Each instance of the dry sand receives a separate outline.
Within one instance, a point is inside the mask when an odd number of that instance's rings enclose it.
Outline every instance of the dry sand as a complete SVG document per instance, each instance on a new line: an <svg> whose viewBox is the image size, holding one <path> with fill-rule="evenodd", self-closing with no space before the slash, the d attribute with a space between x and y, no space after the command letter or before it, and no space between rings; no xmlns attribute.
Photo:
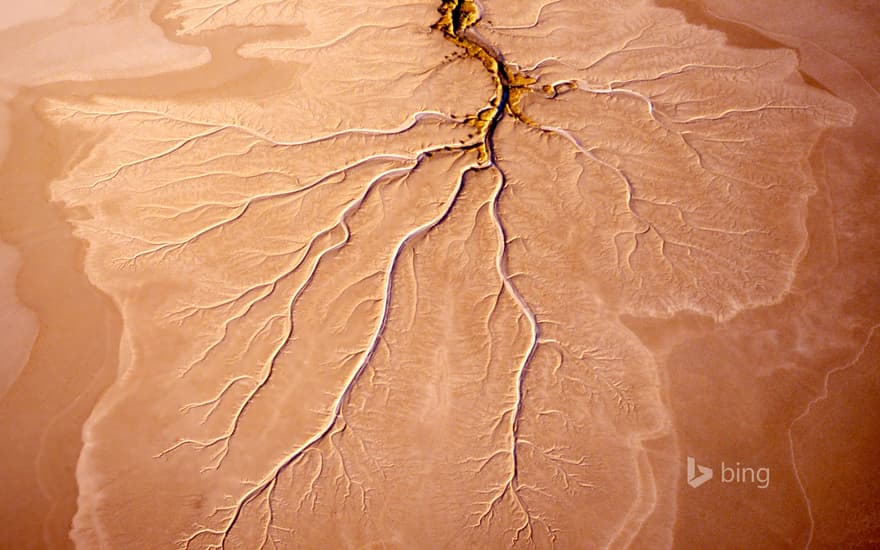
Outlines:
<svg viewBox="0 0 880 550"><path fill-rule="evenodd" d="M880 75L872 62L878 23L856 3L800 2L797 10L758 2L483 2L474 28L436 27L438 2L182 1L151 6L133 2L43 5L0 21L0 68L10 137L0 179L0 237L14 248L0 244L0 321L15 328L3 333L0 439L9 443L4 469L2 547L19 548L815 548L855 546L877 540L877 483L867 475L877 456L878 334L876 189L880 143ZM770 487L721 482L720 462L769 467ZM685 483L686 456L716 467L716 479L697 489Z"/></svg>

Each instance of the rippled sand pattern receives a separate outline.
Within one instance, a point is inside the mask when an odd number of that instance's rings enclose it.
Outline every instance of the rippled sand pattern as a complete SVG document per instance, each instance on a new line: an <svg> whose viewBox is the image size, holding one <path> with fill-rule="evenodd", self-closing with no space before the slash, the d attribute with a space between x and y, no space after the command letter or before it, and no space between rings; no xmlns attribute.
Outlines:
<svg viewBox="0 0 880 550"><path fill-rule="evenodd" d="M122 323L117 375L85 422L76 473L78 499L70 535L77 548L691 548L687 523L698 514L682 478L682 456L700 452L736 404L712 412L701 384L709 368L740 391L777 372L750 373L767 349L795 349L804 357L819 357L822 346L843 352L831 366L811 369L825 380L789 411L762 409L763 397L740 394L749 414L775 419L781 459L775 502L798 509L778 527L780 547L802 545L817 530L805 479L797 469L796 431L835 368L866 354L866 320L855 340L832 340L791 297L807 295L803 275L816 272L815 197L828 193L814 157L829 131L853 127L859 111L851 101L804 81L795 49L743 48L676 11L641 2L485 0L354 1L178 0L152 13L170 39L211 49L215 60L181 75L192 87L184 93L140 93L137 86L68 94L57 88L34 103L40 120L61 132L65 167L48 188L86 244L85 275L116 304ZM803 321L800 330L756 328L782 307ZM712 357L715 338L749 357L742 367ZM764 348L735 344L745 334L769 337ZM703 437L685 428L691 415L706 417ZM714 455L732 462L742 457L726 447ZM216 77L219 62L231 76Z"/></svg>

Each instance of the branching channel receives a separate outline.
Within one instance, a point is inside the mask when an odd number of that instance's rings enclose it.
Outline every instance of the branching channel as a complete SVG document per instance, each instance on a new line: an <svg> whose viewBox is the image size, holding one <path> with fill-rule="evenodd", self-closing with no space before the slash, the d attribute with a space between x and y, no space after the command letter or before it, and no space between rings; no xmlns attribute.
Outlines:
<svg viewBox="0 0 880 550"><path fill-rule="evenodd" d="M523 114L520 104L523 96L535 90L535 79L524 75L506 65L501 54L483 40L472 28L480 19L478 7L472 0L443 0L438 10L441 16L432 28L443 33L444 38L464 50L466 56L479 61L489 73L496 90L484 108L466 118L466 123L477 129L472 139L462 144L442 147L444 151L462 154L476 152L476 159L459 174L457 184L436 217L406 234L396 245L386 273L381 315L372 333L366 349L352 357L357 359L356 365L334 402L328 419L316 433L286 456L232 505L216 510L212 517L220 520L219 526L213 528L203 527L179 542L183 548L190 548L203 538L212 539L211 548L226 548L232 532L249 506L265 507L264 546L275 543L269 534L273 527L272 495L284 469L300 462L312 451L324 455L316 446L327 439L334 446L333 436L345 429L344 407L380 343L388 319L393 275L402 251L444 221L457 201L469 171L491 170L497 174L497 183L490 207L499 242L494 265L503 289L515 301L520 313L518 320L528 323L528 347L516 368L516 382L513 402L500 416L495 430L504 430L507 448L491 455L485 462L503 457L508 463L509 473L500 485L487 491L487 503L475 522L476 527L491 522L505 503L515 509L519 517L511 530L513 539L532 539L534 527L541 520L532 516L520 494L517 453L520 444L519 429L524 399L524 381L527 369L539 346L539 325L534 312L513 283L507 269L507 246L509 241L499 213L499 200L506 185L505 176L496 161L493 139L498 124L506 116L533 127L537 126ZM279 347L238 409L232 424L224 434L206 441L187 440L179 442L158 455L164 456L186 446L202 449L216 448L210 469L219 468L244 411L257 392L268 383ZM313 273L322 257L347 245L349 236L346 220L360 207L362 196L350 205L337 224L345 230L344 238L320 253L310 266ZM422 150L410 166L389 171L372 182L366 193L381 179L400 171L409 173L441 148ZM246 376L234 379L213 399L191 405L189 409L208 407L208 417L231 386L245 380ZM301 287L287 304L289 316L301 292ZM271 292L276 280L260 290ZM290 338L291 325L287 321L285 337ZM305 256L296 260L294 269L298 269ZM260 300L266 295L264 291L255 299ZM306 248L314 246L314 239Z"/></svg>
<svg viewBox="0 0 880 550"><path fill-rule="evenodd" d="M491 492L488 504L477 520L477 527L492 520L499 506L506 500L520 513L521 521L514 531L514 542L523 537L532 540L536 519L531 515L519 493L519 469L517 454L519 443L519 428L524 396L524 382L527 368L538 348L539 327L535 314L512 281L507 271L507 236L498 209L499 200L506 183L504 173L497 164L493 144L494 132L502 118L507 115L530 126L536 126L522 113L521 98L533 90L534 79L511 69L504 61L502 55L484 41L472 28L481 18L476 4L470 0L445 0L440 8L441 18L433 27L442 31L447 39L465 50L469 56L479 60L490 73L496 86L495 95L486 107L468 120L480 131L480 142L476 147L481 166L490 167L498 173L498 184L492 200L491 210L499 241L499 247L496 259L496 270L505 290L513 298L529 325L530 339L526 353L518 366L514 402L513 406L501 416L500 422L508 425L510 447L506 454L510 463L508 476L502 485Z"/></svg>

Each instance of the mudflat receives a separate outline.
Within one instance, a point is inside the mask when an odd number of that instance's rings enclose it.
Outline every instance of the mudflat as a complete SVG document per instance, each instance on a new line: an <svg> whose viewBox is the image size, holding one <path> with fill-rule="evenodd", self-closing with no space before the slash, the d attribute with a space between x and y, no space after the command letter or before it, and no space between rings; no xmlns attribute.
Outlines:
<svg viewBox="0 0 880 550"><path fill-rule="evenodd" d="M877 192L880 107L876 17L857 2L721 2L447 1L301 2L176 0L159 2L43 3L29 11L16 7L0 24L0 74L5 156L0 171L0 439L9 443L3 470L1 546L12 548L834 548L876 541L877 483L865 477L877 452L878 260Z"/></svg>

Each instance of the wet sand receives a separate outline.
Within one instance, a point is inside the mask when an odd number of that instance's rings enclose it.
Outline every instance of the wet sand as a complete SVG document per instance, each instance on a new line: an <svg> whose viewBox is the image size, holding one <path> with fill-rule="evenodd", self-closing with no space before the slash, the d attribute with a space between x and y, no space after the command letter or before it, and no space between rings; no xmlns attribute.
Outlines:
<svg viewBox="0 0 880 550"><path fill-rule="evenodd" d="M20 266L20 259L14 248L0 242L0 348L4 349L4 355L0 364L0 397L4 394L16 379L26 362L37 331L36 316L19 302L15 290L15 278Z"/></svg>
<svg viewBox="0 0 880 550"><path fill-rule="evenodd" d="M837 461L868 469L878 428L867 389L876 384L876 206L878 93L864 50L838 48L840 28L781 21L788 12L761 11L759 29L734 5L660 2L671 9L554 3L486 2L475 35L439 33L435 2L377 6L241 2L217 9L191 1L146 10L119 3L98 23L85 7L48 19L16 14L21 25L1 34L12 141L0 172L0 236L22 256L4 271L15 284L17 346L29 360L0 403L2 439L12 443L2 481L18 498L3 499L4 515L21 519L0 529L1 544L18 548L295 547L486 548L675 547L831 547L871 540L875 494ZM767 489L714 482L695 489L684 483L688 455L710 464L740 462L769 466L773 481ZM131 36L129 55L96 55L77 65L64 55L45 55L24 74L8 58L58 50L74 36L91 36L83 51L103 51L121 35ZM865 29L847 6L833 11L850 29ZM30 347L26 307L41 329ZM521 90L513 73L538 79ZM596 31L586 34L571 21L590 21ZM49 37L35 46L22 41L36 33Z"/></svg>
<svg viewBox="0 0 880 550"><path fill-rule="evenodd" d="M862 13L858 3L816 3L806 10L777 10L757 2L728 3L707 1L708 12L695 2L665 2L682 9L691 21L725 31L733 44L766 48L769 40L798 51L800 70L807 82L828 90L855 107L858 114L852 127L830 130L809 156L818 187L810 199L806 225L810 240L790 296L779 305L745 314L726 326L701 328L702 336L685 343L657 344L669 354L666 361L680 440L687 453L712 459L768 465L778 482L764 495L723 487L711 492L682 487L679 493L680 514L676 524L676 543L682 547L696 547L709 538L720 538L732 547L753 546L831 548L858 546L876 538L877 532L870 510L876 509L877 483L860 473L871 471L864 458L876 454L879 423L865 400L865 388L876 383L876 369L858 370L859 365L876 364L877 283L876 270L877 230L871 212L877 208L877 149L880 143L877 127L880 108L876 86L880 75L866 51L877 50L870 14Z"/></svg>
<svg viewBox="0 0 880 550"><path fill-rule="evenodd" d="M2 362L4 374L18 374L8 379L8 387L0 404L0 429L6 445L2 484L15 498L2 499L3 518L16 518L0 526L0 540L5 548L64 548L72 545L69 535L78 492L75 471L82 445L82 429L99 398L116 377L121 319L111 301L90 283L83 267L86 246L72 235L68 211L50 202L47 183L58 176L70 151L59 148L55 132L35 115L34 99L53 93L88 93L88 88L106 90L108 84L48 84L34 90L27 87L72 77L91 81L96 76L147 74L156 70L156 62L131 68L127 59L101 57L109 49L124 55L150 46L144 40L127 51L116 27L100 28L100 5L81 6L66 14L62 2L51 8L45 2L27 9L18 8L2 21L6 29L0 35L3 83L2 168L0 236L17 250L4 253L2 280L14 286L17 296L4 294L2 320L13 327L3 331ZM70 41L77 43L76 58L70 59ZM142 12L144 28L150 25L149 11ZM134 22L137 18L122 12L122 21ZM140 33L135 24L129 31Z"/></svg>
<svg viewBox="0 0 880 550"><path fill-rule="evenodd" d="M13 104L13 142L2 168L3 182L15 181L15 185L4 184L0 191L5 208L2 217L2 237L18 249L22 259L16 287L19 300L39 319L39 333L29 353L29 361L0 403L4 441L10 442L6 449L2 483L16 499L3 499L4 517L15 517L15 522L4 522L2 536L5 545L24 548L67 547L70 521L76 508L76 482L73 474L82 444L81 429L98 398L115 376L119 319L110 301L89 283L82 269L84 246L70 235L71 229L59 207L49 203L45 184L57 169L51 161L56 152L44 145L42 127L25 104Z"/></svg>

